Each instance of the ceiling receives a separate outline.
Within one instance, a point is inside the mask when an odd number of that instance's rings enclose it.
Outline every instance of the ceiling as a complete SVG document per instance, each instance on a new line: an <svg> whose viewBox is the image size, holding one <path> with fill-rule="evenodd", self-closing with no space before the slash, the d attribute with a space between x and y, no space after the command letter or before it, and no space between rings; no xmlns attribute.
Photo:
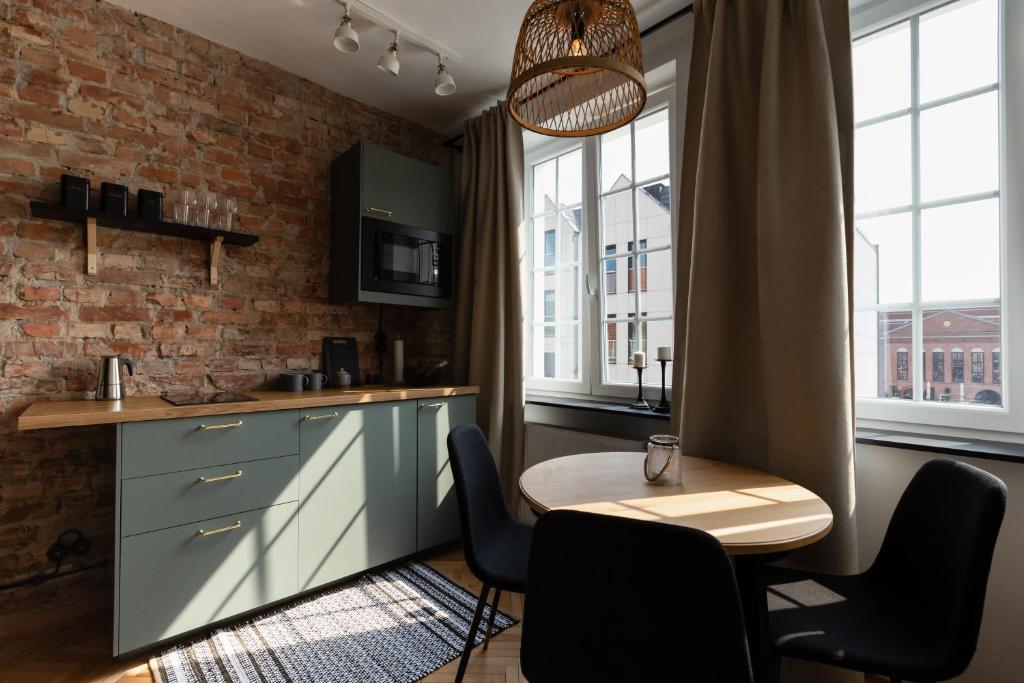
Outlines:
<svg viewBox="0 0 1024 683"><path fill-rule="evenodd" d="M448 68L457 81L457 93L441 98L432 92L437 57L407 43L400 49L401 71L397 78L376 69L376 61L391 41L391 31L369 24L367 20L354 15L353 24L360 36L360 52L348 56L333 48L333 33L343 12L336 0L109 0L115 4L161 20L287 70L344 95L443 132L457 131L466 117L504 96L511 70L511 62L518 31L529 0L368 0L370 5L413 30L460 54L463 61ZM689 4L691 0L632 0L642 28Z"/></svg>

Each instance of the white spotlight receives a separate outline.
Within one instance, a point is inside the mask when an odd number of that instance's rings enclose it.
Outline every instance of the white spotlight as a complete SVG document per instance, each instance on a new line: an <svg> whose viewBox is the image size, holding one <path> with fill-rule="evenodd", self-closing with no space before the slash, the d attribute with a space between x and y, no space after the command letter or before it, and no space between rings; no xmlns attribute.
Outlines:
<svg viewBox="0 0 1024 683"><path fill-rule="evenodd" d="M380 58L377 64L378 68L396 77L399 75L400 65L398 54L399 48L398 42L399 40L399 33L396 31L394 35L394 41L387 50Z"/></svg>
<svg viewBox="0 0 1024 683"><path fill-rule="evenodd" d="M349 11L348 3L343 3L345 10L345 14L341 21L340 26L335 30L334 37L334 46L341 52L350 54L358 51L359 47L359 40L357 32L353 28Z"/></svg>
<svg viewBox="0 0 1024 683"><path fill-rule="evenodd" d="M456 85L453 77L447 70L443 62L443 57L438 54L438 62L437 75L434 84L435 93L440 96L447 96L453 94L456 90Z"/></svg>

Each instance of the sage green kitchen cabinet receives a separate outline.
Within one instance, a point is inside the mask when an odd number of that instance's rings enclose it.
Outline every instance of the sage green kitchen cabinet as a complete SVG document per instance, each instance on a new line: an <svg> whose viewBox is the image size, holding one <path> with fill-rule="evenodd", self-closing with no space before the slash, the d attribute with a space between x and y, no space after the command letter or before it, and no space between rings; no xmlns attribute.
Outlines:
<svg viewBox="0 0 1024 683"><path fill-rule="evenodd" d="M375 145L360 143L357 148L361 153L361 211L363 215L450 234L454 232L454 200L452 178L448 170L404 156Z"/></svg>
<svg viewBox="0 0 1024 683"><path fill-rule="evenodd" d="M422 550L460 537L460 523L457 499L447 446L447 435L456 425L476 423L476 396L456 396L419 400L417 421L418 461L417 549Z"/></svg>
<svg viewBox="0 0 1024 683"><path fill-rule="evenodd" d="M298 550L297 503L293 502L128 537L120 540L117 623L115 653L128 652L287 597L297 592L296 555Z"/></svg>
<svg viewBox="0 0 1024 683"><path fill-rule="evenodd" d="M300 434L299 525L299 590L308 590L416 552L416 510L417 462L415 400L302 410Z"/></svg>

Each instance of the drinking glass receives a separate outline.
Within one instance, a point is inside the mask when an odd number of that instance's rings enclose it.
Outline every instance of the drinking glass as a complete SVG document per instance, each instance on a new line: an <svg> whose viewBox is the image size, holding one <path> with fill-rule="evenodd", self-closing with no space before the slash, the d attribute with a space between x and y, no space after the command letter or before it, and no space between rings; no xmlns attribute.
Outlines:
<svg viewBox="0 0 1024 683"><path fill-rule="evenodd" d="M197 193L193 190L182 190L180 194L180 199L182 206L182 223L190 225L194 225L197 202Z"/></svg>
<svg viewBox="0 0 1024 683"><path fill-rule="evenodd" d="M228 231L232 230L234 221L234 216L237 212L237 203L235 199L231 198L224 198L224 216L223 229Z"/></svg>

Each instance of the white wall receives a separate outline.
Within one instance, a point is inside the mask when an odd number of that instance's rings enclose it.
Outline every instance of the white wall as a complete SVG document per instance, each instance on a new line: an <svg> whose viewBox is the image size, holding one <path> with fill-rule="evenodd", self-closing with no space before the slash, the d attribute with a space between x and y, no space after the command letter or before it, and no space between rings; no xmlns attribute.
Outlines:
<svg viewBox="0 0 1024 683"><path fill-rule="evenodd" d="M1024 591L1021 584L1024 579L1024 482L1024 464L967 458L954 458L983 469L1002 479L1008 487L1008 507L994 556L978 649L969 670L956 681L975 683L1015 683L1024 680ZM948 457L925 452L865 445L857 445L856 500L860 565L866 569L875 558L891 515L901 494L918 468L933 457Z"/></svg>

